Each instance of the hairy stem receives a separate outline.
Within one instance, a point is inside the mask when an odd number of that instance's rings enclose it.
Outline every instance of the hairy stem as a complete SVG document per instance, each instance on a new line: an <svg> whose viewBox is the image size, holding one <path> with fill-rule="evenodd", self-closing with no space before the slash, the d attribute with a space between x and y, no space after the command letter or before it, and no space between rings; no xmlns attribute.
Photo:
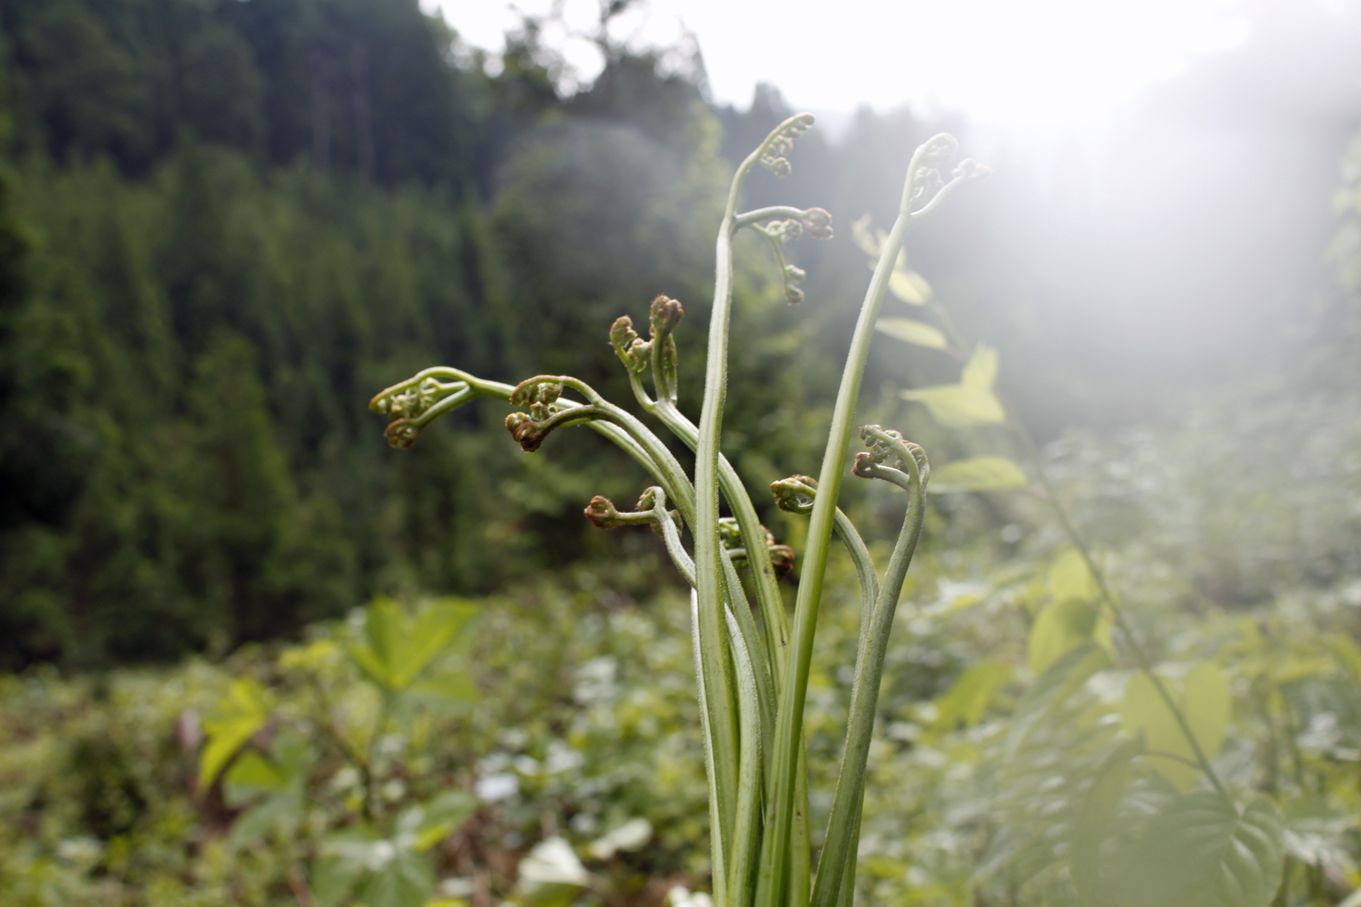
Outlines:
<svg viewBox="0 0 1361 907"><path fill-rule="evenodd" d="M888 641L905 577L920 537L925 512L921 470L915 456L900 442L891 441L908 468L907 480L908 504L903 523L875 602L867 631L861 637L856 663L845 743L812 901L813 907L835 907L845 886L853 885L856 866L852 842L856 841L863 804L867 762ZM898 470L883 470L890 475Z"/></svg>

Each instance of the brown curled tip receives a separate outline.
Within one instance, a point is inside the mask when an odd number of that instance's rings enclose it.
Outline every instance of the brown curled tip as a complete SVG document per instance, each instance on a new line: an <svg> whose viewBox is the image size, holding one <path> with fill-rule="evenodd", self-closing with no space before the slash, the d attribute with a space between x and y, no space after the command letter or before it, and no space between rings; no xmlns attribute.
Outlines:
<svg viewBox="0 0 1361 907"><path fill-rule="evenodd" d="M792 572L795 560L795 553L791 546L785 545L773 545L768 548L772 566L778 576L787 576Z"/></svg>
<svg viewBox="0 0 1361 907"><path fill-rule="evenodd" d="M390 446L400 449L408 449L412 447L421 433L421 427L404 418L392 422L385 428L384 435Z"/></svg>
<svg viewBox="0 0 1361 907"><path fill-rule="evenodd" d="M527 452L535 452L541 445L544 436L538 430L538 425L529 414L521 412L513 412L505 417L505 426L522 449Z"/></svg>
<svg viewBox="0 0 1361 907"><path fill-rule="evenodd" d="M598 528L611 528L617 525L619 514L614 504L608 499L599 495L592 497L584 511L585 518Z"/></svg>

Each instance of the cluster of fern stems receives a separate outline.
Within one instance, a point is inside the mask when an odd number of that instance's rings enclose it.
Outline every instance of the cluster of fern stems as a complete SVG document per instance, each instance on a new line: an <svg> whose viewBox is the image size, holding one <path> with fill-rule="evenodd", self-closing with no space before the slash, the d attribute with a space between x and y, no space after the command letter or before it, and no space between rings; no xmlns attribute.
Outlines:
<svg viewBox="0 0 1361 907"><path fill-rule="evenodd" d="M968 159L951 168L956 142L943 134L926 141L911 158L895 223L884 240L850 343L817 476L795 474L769 484L780 509L808 515L809 522L792 616L782 596L778 578L791 567L794 554L764 527L746 487L720 448L726 394L735 235L746 229L768 238L782 267L787 299L800 301L803 271L785 262L781 245L797 237L830 238L832 221L825 210L781 206L739 211L743 183L757 167L787 175L793 142L812 125L812 116L798 114L779 125L736 169L719 229L703 397L698 425L680 409L675 332L685 312L679 301L661 295L651 303L647 338L639 335L627 315L614 322L609 335L639 408L695 454L689 472L660 436L639 418L571 375L539 375L512 387L448 367L430 368L376 395L371 408L390 417L386 436L395 446L408 447L435 418L479 397L499 398L516 407L505 424L522 448L535 451L553 430L583 424L627 452L653 480L630 511L598 496L586 508L586 517L601 527L647 525L659 534L676 569L691 587L692 631L709 792L713 896L721 907L851 904L867 763L887 643L908 568L921 533L929 466L923 450L894 431L871 424L858 428L863 449L851 460L857 402L871 342L890 278L909 232L959 187L987 170ZM809 675L829 553L835 541L855 564L862 610L851 700L832 806L820 840L811 828L803 722ZM886 568L878 570L862 537L836 503L847 472L903 490L903 518Z"/></svg>

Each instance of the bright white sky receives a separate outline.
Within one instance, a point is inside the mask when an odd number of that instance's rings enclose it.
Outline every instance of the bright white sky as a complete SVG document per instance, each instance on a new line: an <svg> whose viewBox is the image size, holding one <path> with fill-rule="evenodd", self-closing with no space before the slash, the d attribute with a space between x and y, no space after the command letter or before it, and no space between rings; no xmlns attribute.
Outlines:
<svg viewBox="0 0 1361 907"><path fill-rule="evenodd" d="M865 103L884 110L908 102L959 108L978 120L1000 123L1064 123L1108 117L1153 82L1176 75L1197 54L1235 45L1248 37L1248 26L1232 0L894 0L807 0L801 12L788 0L651 0L645 11L626 14L615 33L665 45L687 29L697 36L716 100L746 106L758 81L774 83L794 108L848 112ZM421 0L428 10L438 9L469 44L490 49L500 48L502 35L519 21L507 0ZM600 64L587 43L560 36L564 52L588 80ZM565 0L566 19L576 28L590 28L599 8L597 0ZM551 0L519 0L514 6L537 15L551 6Z"/></svg>

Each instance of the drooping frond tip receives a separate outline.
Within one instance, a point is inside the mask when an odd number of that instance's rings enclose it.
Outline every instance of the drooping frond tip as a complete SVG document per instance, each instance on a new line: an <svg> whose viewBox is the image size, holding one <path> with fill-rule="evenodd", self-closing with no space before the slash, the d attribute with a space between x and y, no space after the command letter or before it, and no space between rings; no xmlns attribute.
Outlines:
<svg viewBox="0 0 1361 907"><path fill-rule="evenodd" d="M369 411L389 417L389 423L384 433L392 447L407 448L412 446L426 426L436 418L468 402L477 395L466 375L453 369L441 368L428 369L404 381L387 388L375 395L369 403Z"/></svg>
<svg viewBox="0 0 1361 907"><path fill-rule="evenodd" d="M787 156L793 149L795 140L810 129L815 121L812 114L802 113L789 118L776 127L766 138L756 151L757 162L778 177L788 176L793 170Z"/></svg>

